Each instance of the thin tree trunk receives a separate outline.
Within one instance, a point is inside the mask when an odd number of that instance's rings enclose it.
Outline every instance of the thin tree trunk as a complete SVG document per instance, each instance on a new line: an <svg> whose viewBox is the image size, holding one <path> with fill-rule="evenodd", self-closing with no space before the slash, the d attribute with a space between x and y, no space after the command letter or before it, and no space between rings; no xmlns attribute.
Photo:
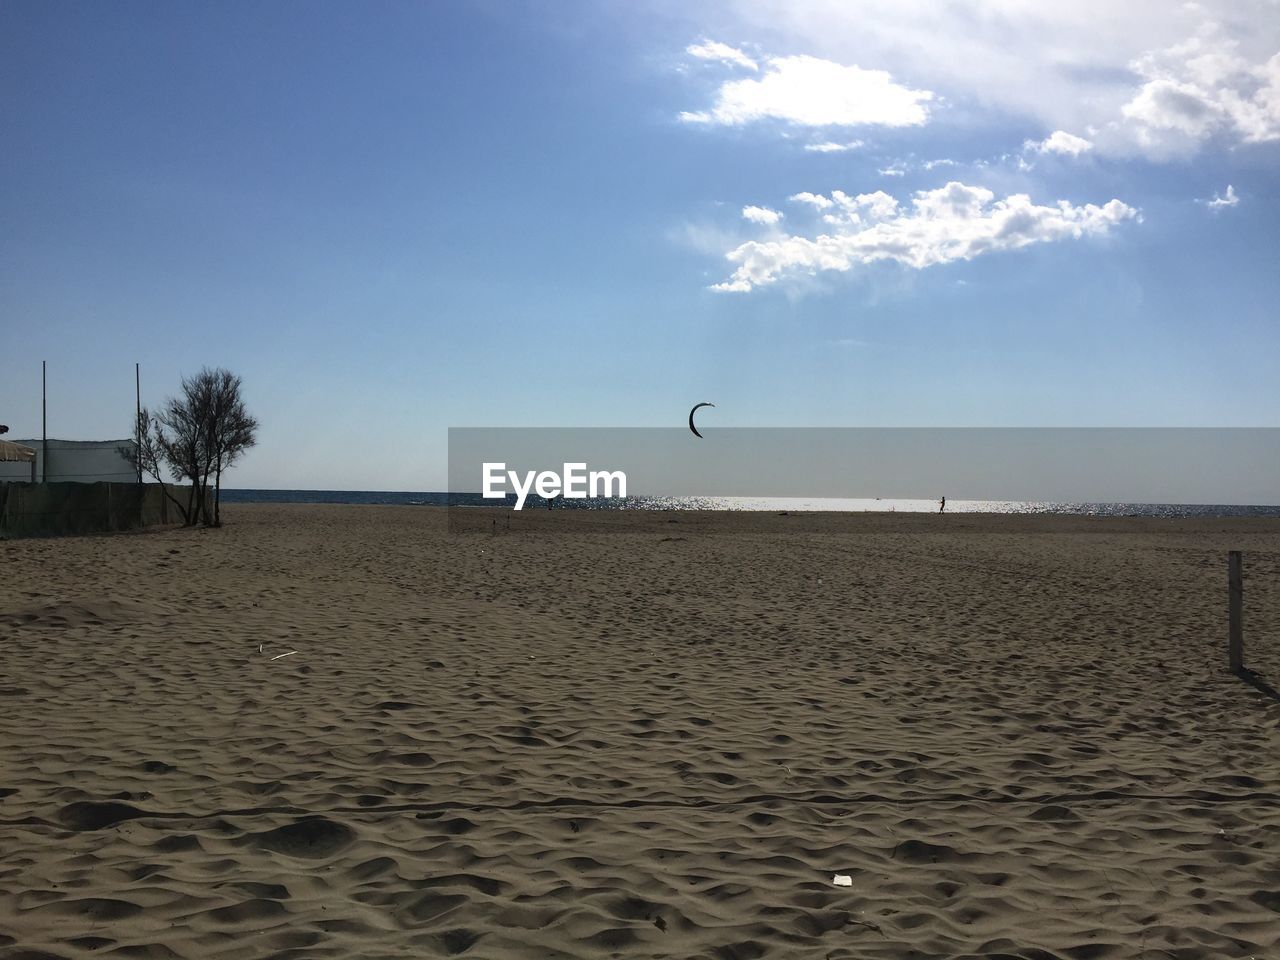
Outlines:
<svg viewBox="0 0 1280 960"><path fill-rule="evenodd" d="M219 456L218 463L215 474L214 524L215 527L220 527L220 487L221 465L221 456Z"/></svg>

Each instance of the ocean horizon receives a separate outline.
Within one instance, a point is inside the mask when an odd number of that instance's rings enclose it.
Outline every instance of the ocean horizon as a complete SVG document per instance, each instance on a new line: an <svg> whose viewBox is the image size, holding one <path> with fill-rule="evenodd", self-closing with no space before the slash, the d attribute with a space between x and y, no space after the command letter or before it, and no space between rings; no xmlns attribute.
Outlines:
<svg viewBox="0 0 1280 960"><path fill-rule="evenodd" d="M574 501L559 500L554 509L639 510L693 510L833 512L883 512L938 513L941 500L910 498L715 497L709 496L661 497L631 496L623 498L590 498ZM1186 504L1127 502L1068 502L1025 500L971 500L947 498L946 513L1049 514L1116 517L1123 516L1171 518L1188 517L1280 517L1280 505ZM453 493L438 491L378 491L279 489L223 489L223 503L272 503L426 506L456 506L498 509L514 507L514 494L500 504L477 493ZM544 509L547 501L531 494L524 510Z"/></svg>

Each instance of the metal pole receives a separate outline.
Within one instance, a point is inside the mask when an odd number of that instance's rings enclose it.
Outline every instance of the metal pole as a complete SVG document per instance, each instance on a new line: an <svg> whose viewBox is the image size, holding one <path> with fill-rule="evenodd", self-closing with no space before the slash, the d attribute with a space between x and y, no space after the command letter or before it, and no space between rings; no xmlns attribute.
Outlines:
<svg viewBox="0 0 1280 960"><path fill-rule="evenodd" d="M141 453L141 426L140 383L140 364L135 362L136 403L135 418L135 439L136 443L135 454L137 468L138 482L141 486L143 479Z"/></svg>
<svg viewBox="0 0 1280 960"><path fill-rule="evenodd" d="M1229 551L1229 669L1237 675L1243 671L1243 605L1242 560L1241 551Z"/></svg>
<svg viewBox="0 0 1280 960"><path fill-rule="evenodd" d="M42 444L41 481L47 481L48 467L47 424L47 361L42 361Z"/></svg>

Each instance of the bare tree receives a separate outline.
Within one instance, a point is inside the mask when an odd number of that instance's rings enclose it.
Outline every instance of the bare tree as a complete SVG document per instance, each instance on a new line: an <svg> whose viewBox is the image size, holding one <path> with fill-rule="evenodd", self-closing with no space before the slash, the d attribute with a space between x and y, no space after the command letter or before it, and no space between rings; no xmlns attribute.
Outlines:
<svg viewBox="0 0 1280 960"><path fill-rule="evenodd" d="M224 369L202 368L196 375L182 378L179 396L167 398L157 415L144 410L139 419L137 459L128 457L133 463L163 482L161 471L162 464L176 480L189 482L188 503L182 510L185 524L220 525L220 496L222 476L256 440L257 420L248 414L241 394L242 378ZM208 491L211 480L213 484L213 513L208 510Z"/></svg>
<svg viewBox="0 0 1280 960"><path fill-rule="evenodd" d="M155 418L157 439L162 456L176 480L190 483L186 521L189 526L201 522L212 523L205 510L205 480L208 475L205 438L208 431L211 401L207 370L202 369L195 377L182 377L179 396L167 398Z"/></svg>

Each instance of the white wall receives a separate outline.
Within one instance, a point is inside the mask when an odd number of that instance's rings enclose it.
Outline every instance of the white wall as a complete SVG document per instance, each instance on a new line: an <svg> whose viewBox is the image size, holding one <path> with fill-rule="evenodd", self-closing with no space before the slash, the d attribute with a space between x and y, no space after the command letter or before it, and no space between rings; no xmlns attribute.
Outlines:
<svg viewBox="0 0 1280 960"><path fill-rule="evenodd" d="M92 483L100 481L123 482L136 482L137 474L130 462L118 452L120 447L134 448L134 440L80 441L48 440L48 470L44 462L43 442L38 439L22 439L14 442L33 448L37 455L37 480L53 482L64 481ZM0 481L31 481L31 464L27 462L0 462Z"/></svg>

